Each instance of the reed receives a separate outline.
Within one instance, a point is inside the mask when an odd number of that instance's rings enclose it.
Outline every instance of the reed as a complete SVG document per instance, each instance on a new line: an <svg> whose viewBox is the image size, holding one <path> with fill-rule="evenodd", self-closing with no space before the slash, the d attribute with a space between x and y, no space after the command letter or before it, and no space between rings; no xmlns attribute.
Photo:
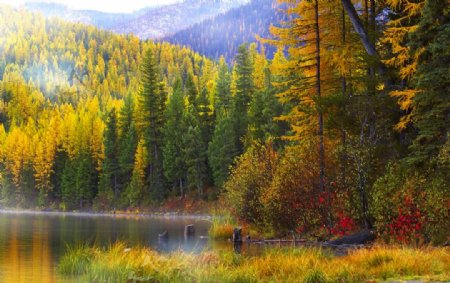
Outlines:
<svg viewBox="0 0 450 283"><path fill-rule="evenodd" d="M212 222L211 226L209 230L209 237L216 240L226 240L231 238L233 233L233 230L237 225L236 221L231 215L227 214L223 214L219 216L213 216L212 218Z"/></svg>

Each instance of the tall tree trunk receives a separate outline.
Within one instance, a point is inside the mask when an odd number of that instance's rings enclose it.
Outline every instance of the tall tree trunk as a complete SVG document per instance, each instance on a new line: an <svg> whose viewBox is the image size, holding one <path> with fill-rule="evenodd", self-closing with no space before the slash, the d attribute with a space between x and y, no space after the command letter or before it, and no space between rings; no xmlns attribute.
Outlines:
<svg viewBox="0 0 450 283"><path fill-rule="evenodd" d="M346 161L347 163L346 132L345 127L346 126L342 125L341 136L341 141L343 149L342 148L341 161L341 183L343 188L346 189ZM346 40L346 26L345 11L346 10L342 9L342 42L343 48L345 48ZM341 84L342 94L344 98L345 99L347 95L347 84L345 75L341 75Z"/></svg>
<svg viewBox="0 0 450 283"><path fill-rule="evenodd" d="M180 192L181 198L184 199L184 192L182 178L179 179Z"/></svg>
<svg viewBox="0 0 450 283"><path fill-rule="evenodd" d="M371 41L368 33L361 21L359 16L356 10L351 1L352 0L341 0L343 6L346 12L350 19L355 30L359 36L366 51L370 56L379 57L379 56L374 44Z"/></svg>
<svg viewBox="0 0 450 283"><path fill-rule="evenodd" d="M321 192L324 192L325 186L325 157L324 140L323 117L323 113L321 108L319 104L318 119L318 125L319 147L319 162L320 174L319 187ZM316 44L316 94L320 99L321 95L321 77L320 68L321 64L320 47L320 42L319 19L319 7L318 0L315 0L315 22Z"/></svg>

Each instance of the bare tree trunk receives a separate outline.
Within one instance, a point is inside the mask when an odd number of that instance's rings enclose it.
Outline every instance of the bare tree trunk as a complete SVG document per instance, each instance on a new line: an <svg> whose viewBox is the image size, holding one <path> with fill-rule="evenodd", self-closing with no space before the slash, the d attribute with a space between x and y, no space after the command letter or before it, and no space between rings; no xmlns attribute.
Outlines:
<svg viewBox="0 0 450 283"><path fill-rule="evenodd" d="M343 6L346 12L350 19L355 30L359 36L365 49L368 54L372 56L379 57L379 55L376 49L374 44L371 41L368 33L361 21L357 12L351 1L352 0L341 0Z"/></svg>
<svg viewBox="0 0 450 283"><path fill-rule="evenodd" d="M184 191L183 187L182 178L179 179L180 192L181 198L184 199Z"/></svg>

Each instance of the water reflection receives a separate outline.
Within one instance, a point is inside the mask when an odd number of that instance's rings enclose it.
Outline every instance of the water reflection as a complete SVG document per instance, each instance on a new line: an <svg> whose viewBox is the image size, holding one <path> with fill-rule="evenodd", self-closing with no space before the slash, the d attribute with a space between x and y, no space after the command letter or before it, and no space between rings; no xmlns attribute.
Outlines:
<svg viewBox="0 0 450 283"><path fill-rule="evenodd" d="M107 246L119 239L133 245L148 246L163 252L167 252L179 249L196 252L209 247L208 241L199 236L206 236L211 222L203 218L181 217L135 217L79 215L61 214L39 214L4 212L0 212L0 282L62 282L67 280L59 277L56 268L59 259L69 246L81 244ZM185 237L184 232L184 227L190 224L195 225L195 236ZM158 239L158 235L165 231L169 234L168 239L162 243Z"/></svg>
<svg viewBox="0 0 450 283"><path fill-rule="evenodd" d="M57 276L54 271L54 267L51 252L49 248L48 225L38 220L32 220L30 230L34 231L31 236L31 241L23 243L21 240L22 236L21 231L21 225L23 225L21 219L13 218L8 225L10 227L6 227L6 221L1 221L0 225L2 233L0 240L1 245L0 260L0 277L2 282L56 282Z"/></svg>

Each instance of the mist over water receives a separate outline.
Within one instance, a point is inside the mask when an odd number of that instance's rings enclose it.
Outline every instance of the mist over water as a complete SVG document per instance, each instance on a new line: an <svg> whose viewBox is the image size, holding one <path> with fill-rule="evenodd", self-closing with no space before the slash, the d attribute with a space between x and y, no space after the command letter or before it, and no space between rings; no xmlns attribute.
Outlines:
<svg viewBox="0 0 450 283"><path fill-rule="evenodd" d="M58 261L65 252L69 246L86 245L90 246L95 245L106 247L117 241L125 241L131 248L135 246L147 246L162 252L168 252L179 249L190 252L198 252L209 247L207 240L199 238L207 235L210 224L207 217L157 216L133 216L60 213L40 213L28 212L0 211L0 282L62 282L57 270ZM196 230L195 237L189 241L184 239L184 225L194 224ZM166 230L169 234L169 241L162 246L158 241L158 235Z"/></svg>

